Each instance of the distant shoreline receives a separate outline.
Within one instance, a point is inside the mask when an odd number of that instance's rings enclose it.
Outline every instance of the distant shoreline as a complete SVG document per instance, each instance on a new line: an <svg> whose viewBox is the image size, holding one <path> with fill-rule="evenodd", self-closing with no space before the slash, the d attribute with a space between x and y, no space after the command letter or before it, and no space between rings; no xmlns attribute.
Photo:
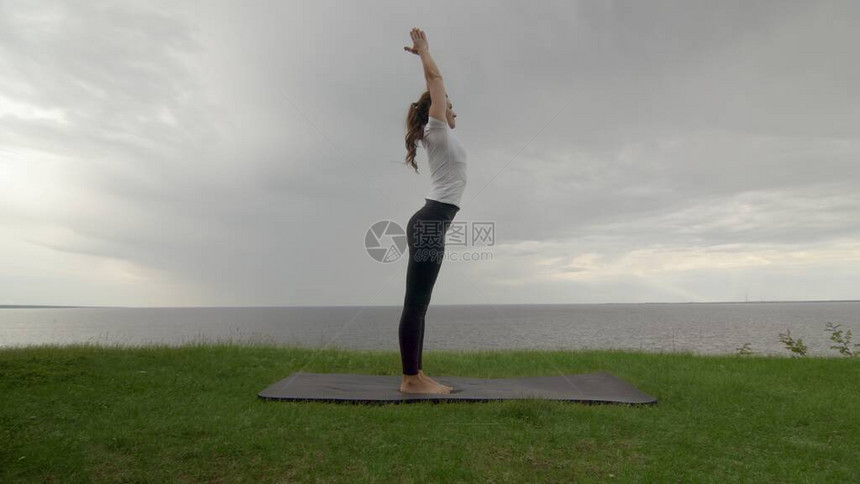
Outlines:
<svg viewBox="0 0 860 484"><path fill-rule="evenodd" d="M376 307L399 307L399 305L324 305L304 306L300 305L284 306L168 306L161 307L157 306L73 306L51 305L0 305L0 309L82 308L96 309L100 308L115 309L234 309L281 308L323 308ZM651 305L702 304L747 304L778 303L827 303L860 302L860 300L776 300L772 301L725 301L703 302L648 302L626 303L518 303L496 304L433 304L437 306L455 307L460 306L563 306L586 305Z"/></svg>

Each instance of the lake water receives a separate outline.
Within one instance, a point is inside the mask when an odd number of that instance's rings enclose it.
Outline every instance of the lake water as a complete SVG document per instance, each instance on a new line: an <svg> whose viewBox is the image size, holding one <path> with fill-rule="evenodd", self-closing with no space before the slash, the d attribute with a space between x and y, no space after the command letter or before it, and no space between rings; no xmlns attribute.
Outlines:
<svg viewBox="0 0 860 484"><path fill-rule="evenodd" d="M835 345L825 327L826 322L841 324L840 329L852 331L853 343L860 343L860 301L834 302L659 303L635 304L499 305L430 305L426 319L424 351L439 349L475 350L486 349L628 349L658 352L689 351L700 354L733 354L746 342L756 354L792 355L779 340L779 333L790 331L792 338L802 338L810 356L843 357L830 345ZM55 343L89 342L108 345L183 344L195 341L223 341L289 343L315 347L338 347L399 351L397 333L401 306L340 306L332 307L177 308L0 308L0 347Z"/></svg>

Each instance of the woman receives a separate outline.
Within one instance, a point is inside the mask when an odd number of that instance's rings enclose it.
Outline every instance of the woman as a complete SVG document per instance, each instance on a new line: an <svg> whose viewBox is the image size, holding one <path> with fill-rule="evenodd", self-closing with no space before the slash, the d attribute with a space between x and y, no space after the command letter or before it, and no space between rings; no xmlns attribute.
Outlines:
<svg viewBox="0 0 860 484"><path fill-rule="evenodd" d="M429 52L426 34L415 27L411 32L413 47L403 47L406 51L421 56L428 89L408 110L406 144L408 152L405 163L418 172L415 160L417 141L421 141L427 152L431 178L431 191L425 198L425 205L410 218L406 230L410 257L408 262L404 306L399 325L399 340L403 372L400 391L404 393L450 393L454 388L436 382L424 374L421 368L425 317L435 282L442 264L445 234L459 208L466 181L466 152L453 134L456 115L446 92L441 75Z"/></svg>

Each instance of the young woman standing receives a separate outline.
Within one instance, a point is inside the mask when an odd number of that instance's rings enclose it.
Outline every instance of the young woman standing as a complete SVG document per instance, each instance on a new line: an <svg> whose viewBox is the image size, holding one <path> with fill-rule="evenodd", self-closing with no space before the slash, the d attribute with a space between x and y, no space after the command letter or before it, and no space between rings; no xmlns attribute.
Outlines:
<svg viewBox="0 0 860 484"><path fill-rule="evenodd" d="M431 56L425 33L416 27L411 30L412 47L403 47L407 51L421 57L427 89L409 109L406 125L406 163L418 172L415 160L417 142L420 141L427 152L431 178L431 192L425 196L425 204L409 220L406 228L409 253L404 304L399 326L399 340L403 372L400 391L406 393L449 393L454 388L436 382L424 374L421 368L425 317L437 277L443 260L445 233L460 208L460 202L466 183L466 152L453 133L456 115L453 110L453 105L447 95L441 74Z"/></svg>

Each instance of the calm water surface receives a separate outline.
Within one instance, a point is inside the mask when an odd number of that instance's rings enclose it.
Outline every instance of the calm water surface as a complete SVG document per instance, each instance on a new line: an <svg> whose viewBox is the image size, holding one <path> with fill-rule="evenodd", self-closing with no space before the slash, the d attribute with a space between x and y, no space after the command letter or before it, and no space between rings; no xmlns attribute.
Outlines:
<svg viewBox="0 0 860 484"><path fill-rule="evenodd" d="M825 327L827 321L842 325L840 329L853 331L853 343L860 343L860 301L833 302L638 304L500 305L431 305L426 317L425 350L444 349L473 350L488 349L632 349L658 352L687 351L702 354L732 354L747 341L755 353L791 356L779 339L779 334L789 331L794 339L802 338L810 356L842 356L830 345L835 345ZM0 309L0 346L5 347L51 343L90 342L109 345L183 344L195 341L233 341L301 344L305 346L365 349L399 350L397 332L401 306L340 307L189 308L22 308Z"/></svg>

